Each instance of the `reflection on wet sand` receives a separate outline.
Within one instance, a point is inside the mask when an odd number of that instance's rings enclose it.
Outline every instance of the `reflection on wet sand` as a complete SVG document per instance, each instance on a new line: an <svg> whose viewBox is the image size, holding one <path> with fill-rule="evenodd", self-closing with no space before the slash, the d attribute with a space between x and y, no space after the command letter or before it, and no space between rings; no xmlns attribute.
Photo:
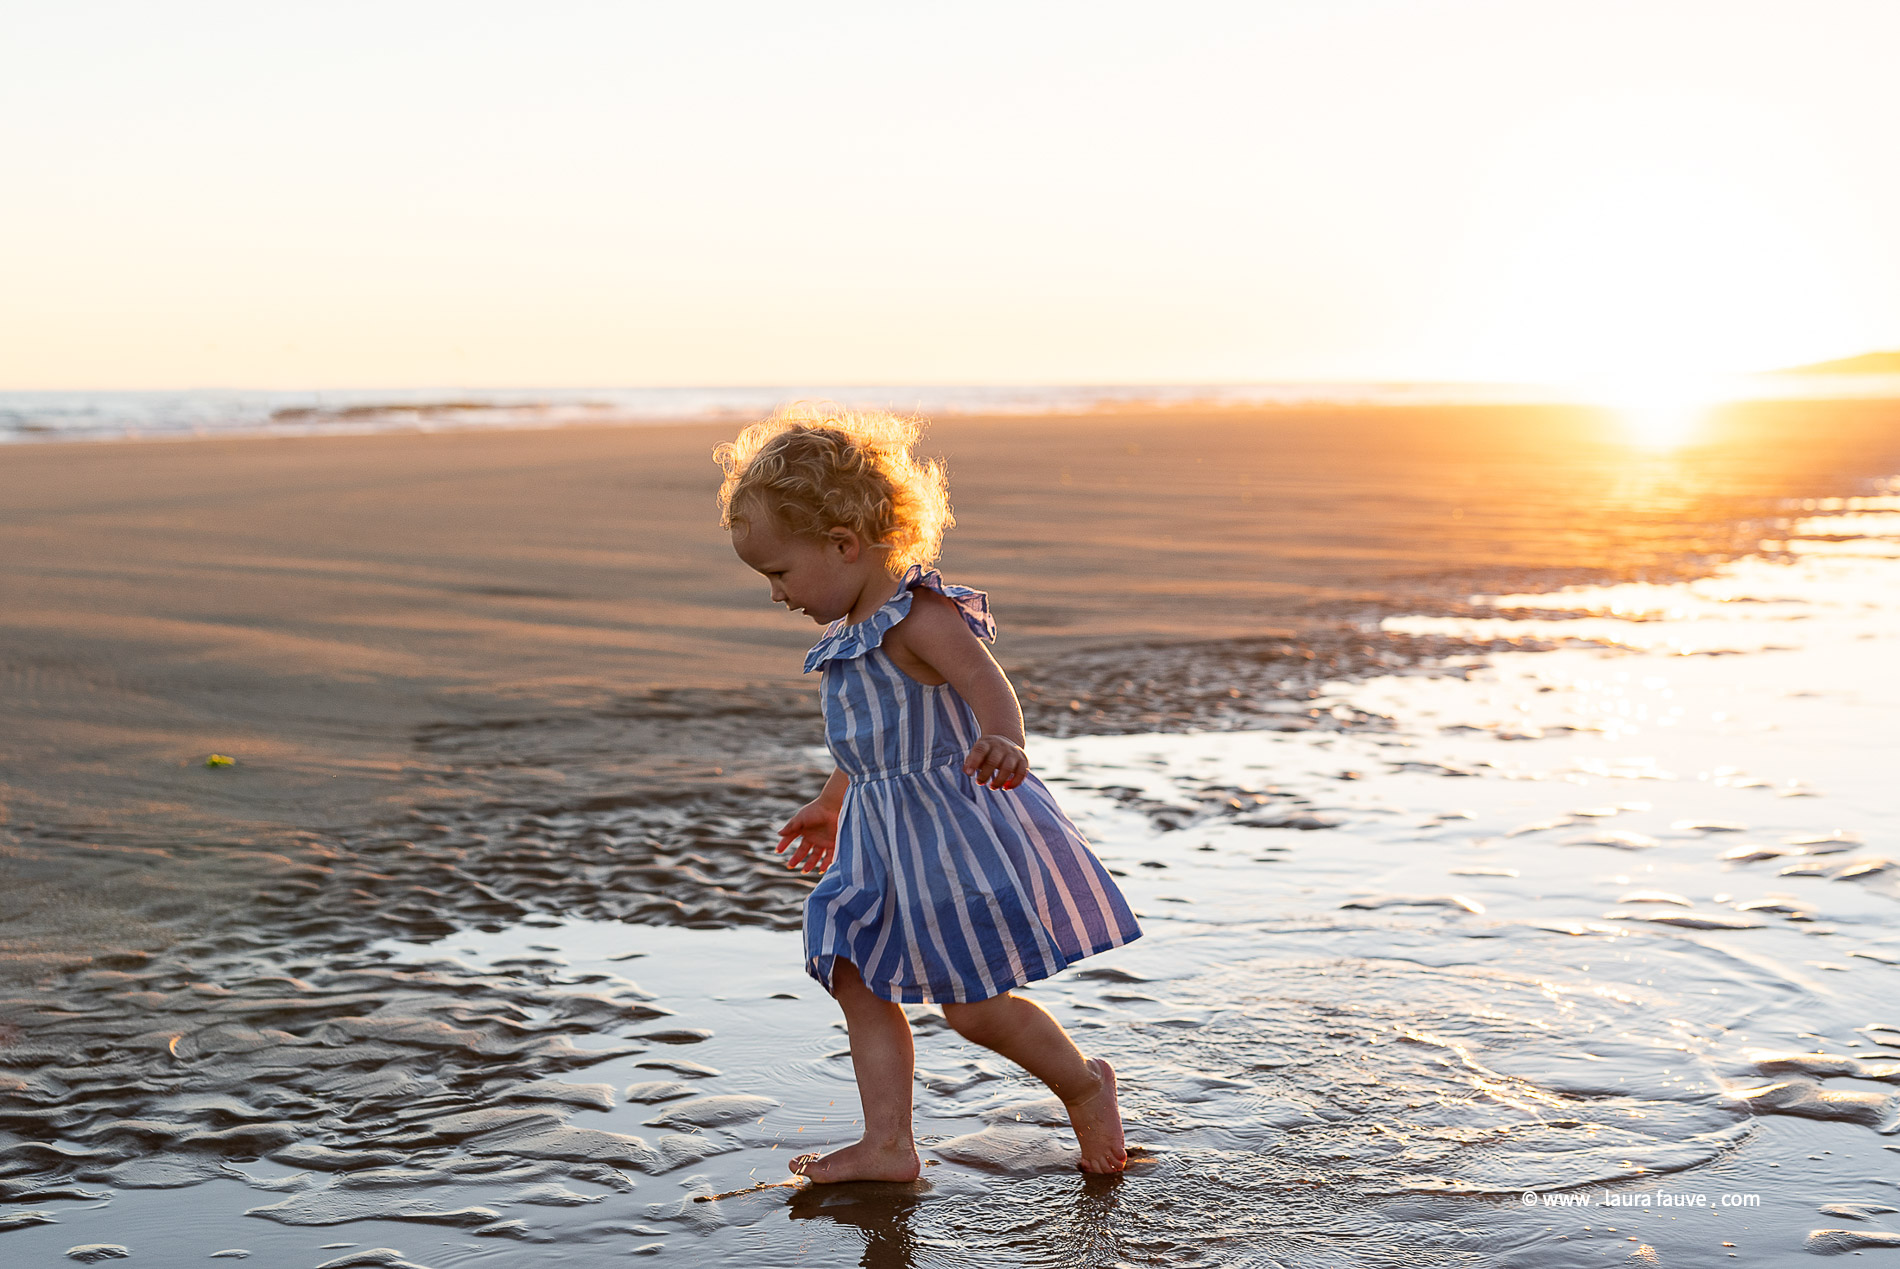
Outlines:
<svg viewBox="0 0 1900 1269"><path fill-rule="evenodd" d="M854 1228L865 1238L862 1269L911 1269L944 1264L1105 1265L1121 1262L1128 1253L1114 1219L1127 1177L1091 1175L1067 1179L1055 1186L1041 1185L1033 1214L1009 1213L1006 1225L991 1222L1004 1214L987 1211L978 1204L958 1204L960 1214L947 1217L929 1206L933 1199L930 1177L908 1185L864 1183L805 1188L790 1200L789 1215L792 1221L824 1221Z"/></svg>
<svg viewBox="0 0 1900 1269"><path fill-rule="evenodd" d="M918 1269L920 1250L912 1226L912 1218L922 1200L918 1192L928 1187L927 1180L908 1184L860 1183L804 1188L791 1199L788 1212L792 1221L825 1221L859 1230L865 1241L862 1259L858 1263L865 1269Z"/></svg>

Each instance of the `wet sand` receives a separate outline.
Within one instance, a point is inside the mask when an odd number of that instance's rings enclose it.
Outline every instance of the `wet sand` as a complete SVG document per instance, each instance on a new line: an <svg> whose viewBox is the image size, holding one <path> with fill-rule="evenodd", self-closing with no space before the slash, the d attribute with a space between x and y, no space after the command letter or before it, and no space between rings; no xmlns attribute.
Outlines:
<svg viewBox="0 0 1900 1269"><path fill-rule="evenodd" d="M1891 586L1864 522L1800 523L1788 510L1894 469L1892 407L1833 407L1839 445L1790 444L1828 421L1815 413L1747 417L1727 450L1685 458L1631 453L1589 417L1493 412L944 421L932 439L952 460L960 516L945 571L991 589L1037 734L1039 760L1139 900L1152 936L1112 965L1086 966L1037 992L1121 1065L1147 1160L1123 1186L1075 1179L1037 1093L919 1016L930 1171L920 1186L695 1200L773 1176L789 1143L831 1139L856 1113L830 1005L799 973L794 930L805 883L777 872L760 842L817 772L808 695L787 673L810 635L764 605L710 521L712 428L58 447L26 451L5 505L7 911L15 991L0 1038L0 1224L8 1247L53 1264L68 1246L144 1233L140 1263L193 1263L225 1247L309 1265L386 1245L419 1264L538 1263L532 1247L657 1248L680 1263L957 1264L978 1253L1042 1264L1233 1263L1236 1254L1312 1259L1348 1236L1372 1264L1448 1255L1486 1264L1600 1263L1604 1236L1529 1225L1497 1195L1623 1187L1743 1158L1751 1186L1794 1149L1780 1124L1877 1135L1892 1116L1877 1055L1891 958L1876 771L1843 758L1887 701L1817 716L1803 697L1754 710L1794 744L1744 754L1719 722L1672 763L1617 745L1671 701L1646 683L1681 666L1741 667L1799 641L1813 656L1788 683L1879 664L1889 628L1819 588L1752 644L1532 654L1500 649L1668 634L1610 592L1611 636L1549 594L1506 616L1471 596L1645 576L1672 599L1721 582L1760 611L1829 549L1870 555L1852 588ZM1827 889L1754 906L1724 874L1767 862ZM1865 1205L1863 1137L1826 1137L1842 1158L1826 1200ZM1697 991L1767 994L1756 1036ZM1763 940L1836 940L1827 971ZM1717 1256L1706 1223L1653 1254ZM1693 687L1698 704L1734 694L1725 669ZM1782 1245L1815 1205L1768 1220ZM1762 853L1728 858L1723 822Z"/></svg>
<svg viewBox="0 0 1900 1269"><path fill-rule="evenodd" d="M642 716L670 736L635 748L699 770L760 739L756 709L777 720L765 733L793 745L816 738L795 666L812 632L770 609L713 524L711 446L731 428L694 426L11 448L0 506L0 694L10 724L0 739L0 797L11 832L5 963L70 964L110 935L146 946L243 892L245 854L301 854L299 832L345 830L403 813L423 785L466 783L429 756L445 730L551 717ZM1358 628L1383 610L1441 610L1469 591L1518 589L1589 576L1671 576L1738 552L1769 499L1833 485L1895 443L1885 404L1761 407L1729 428L1731 443L1694 461L1631 452L1607 417L1577 410L1472 407L940 420L928 446L950 459L962 525L950 535L945 571L988 588L1006 619L999 649L1041 731L1182 726L1379 655ZM629 759L607 774L637 778L650 767ZM221 772L199 765L212 752L239 759Z"/></svg>

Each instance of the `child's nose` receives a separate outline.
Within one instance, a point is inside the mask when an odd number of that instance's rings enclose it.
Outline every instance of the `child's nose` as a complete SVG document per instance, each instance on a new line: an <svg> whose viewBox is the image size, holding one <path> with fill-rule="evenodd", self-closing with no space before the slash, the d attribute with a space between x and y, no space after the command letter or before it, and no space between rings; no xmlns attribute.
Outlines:
<svg viewBox="0 0 1900 1269"><path fill-rule="evenodd" d="M785 602L786 598L786 593L783 588L777 581L773 581L771 586L772 602L779 603Z"/></svg>

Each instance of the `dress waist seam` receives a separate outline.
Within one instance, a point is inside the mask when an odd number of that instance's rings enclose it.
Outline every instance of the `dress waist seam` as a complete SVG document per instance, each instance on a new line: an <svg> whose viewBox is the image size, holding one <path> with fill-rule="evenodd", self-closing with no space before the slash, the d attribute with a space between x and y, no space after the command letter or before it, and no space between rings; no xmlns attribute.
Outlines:
<svg viewBox="0 0 1900 1269"><path fill-rule="evenodd" d="M862 773L846 772L851 784L858 785L883 782L908 776L912 776L952 767L960 767L963 760L962 756L953 754L922 763L896 768L884 768L874 771Z"/></svg>

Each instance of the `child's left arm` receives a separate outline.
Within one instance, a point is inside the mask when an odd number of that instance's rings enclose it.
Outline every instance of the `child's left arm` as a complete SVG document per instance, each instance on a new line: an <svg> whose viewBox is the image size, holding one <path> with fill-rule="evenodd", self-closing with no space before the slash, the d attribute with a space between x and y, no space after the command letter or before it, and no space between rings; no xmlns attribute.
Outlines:
<svg viewBox="0 0 1900 1269"><path fill-rule="evenodd" d="M972 709L982 733L965 758L962 770L993 789L1014 789L1028 774L1025 730L1019 702L1004 673L949 600L925 588L917 588L910 613L887 634L883 645L901 669L922 681L948 682Z"/></svg>

